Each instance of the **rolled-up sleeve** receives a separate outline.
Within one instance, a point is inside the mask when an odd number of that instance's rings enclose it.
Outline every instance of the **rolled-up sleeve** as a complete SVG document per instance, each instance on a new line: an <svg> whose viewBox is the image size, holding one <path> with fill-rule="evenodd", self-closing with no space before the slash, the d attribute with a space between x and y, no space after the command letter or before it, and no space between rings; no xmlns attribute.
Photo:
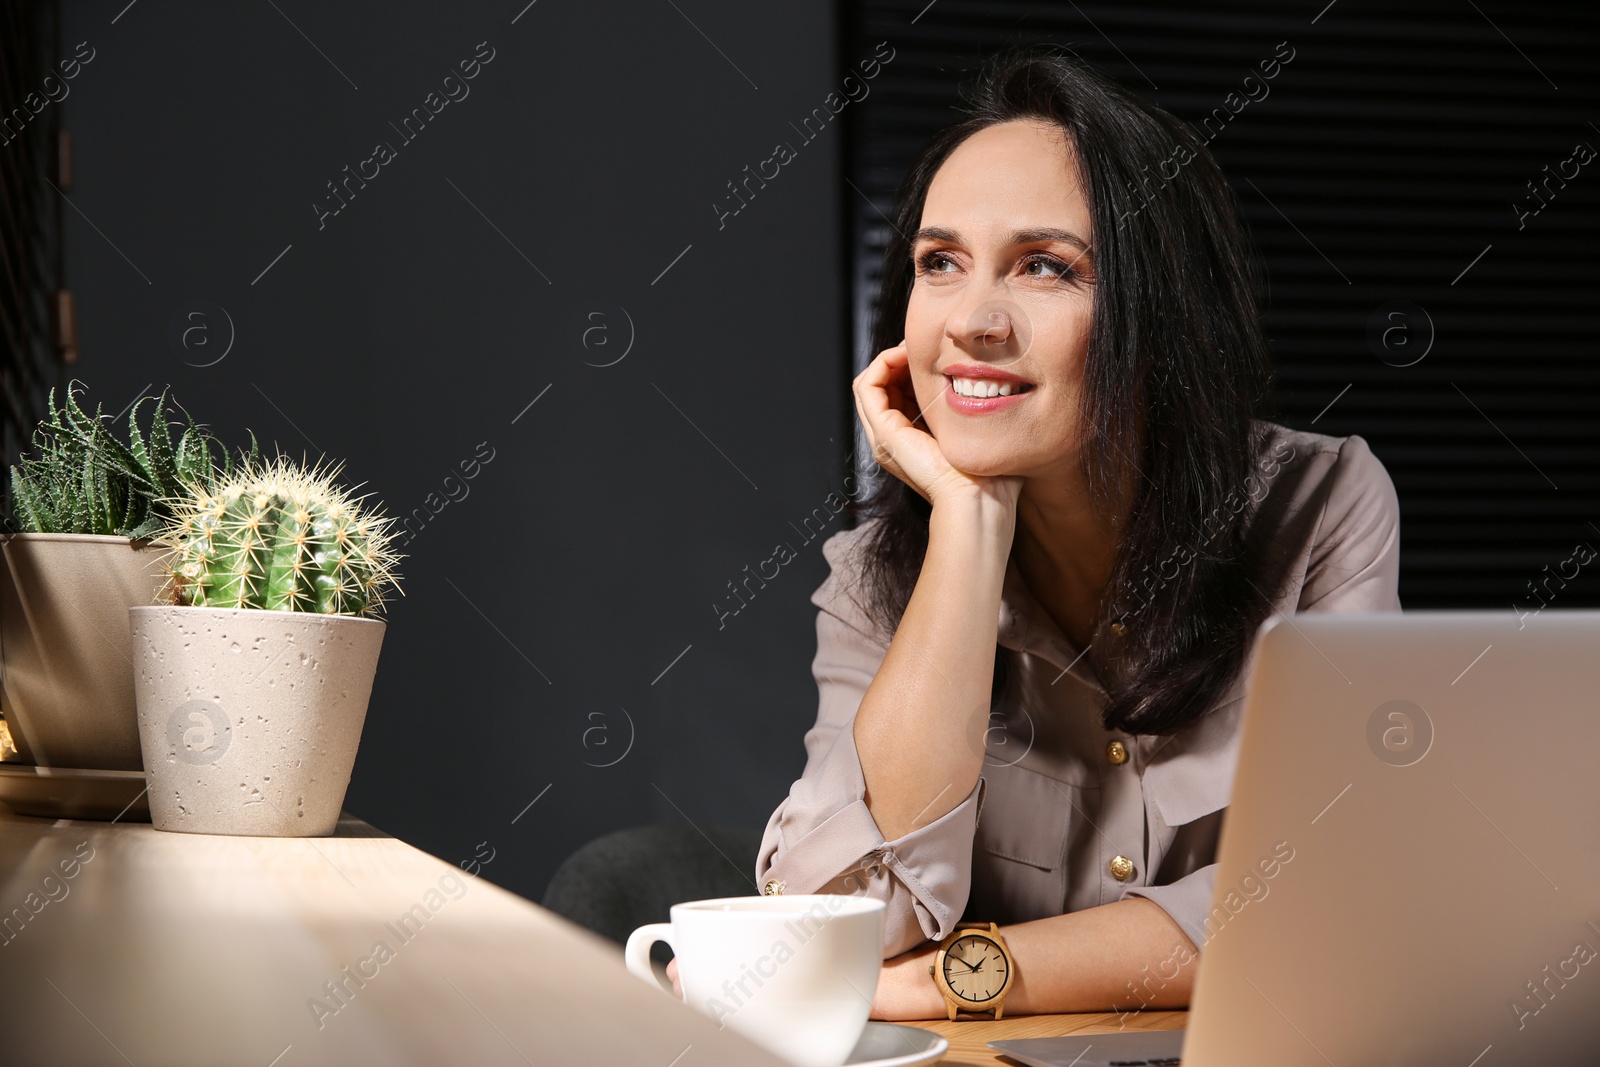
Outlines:
<svg viewBox="0 0 1600 1067"><path fill-rule="evenodd" d="M817 606L817 649L812 668L820 699L817 721L805 736L807 762L803 774L768 820L756 865L757 884L765 887L774 882L786 894L826 892L869 896L886 902L883 956L889 958L932 938L942 938L954 927L966 905L970 887L973 841L984 790L982 779L961 802L943 816L892 841L885 841L865 802L865 783L853 737L853 721L863 696L887 652L887 642L878 634L853 596L855 568L850 554L864 531L860 528L835 534L822 547L832 572L811 598Z"/></svg>
<svg viewBox="0 0 1600 1067"><path fill-rule="evenodd" d="M1180 928L1197 949L1203 949L1210 936L1205 927L1205 919L1209 916L1218 865L1212 863L1197 869L1167 884L1131 888L1125 892L1124 897L1143 897L1160 906Z"/></svg>

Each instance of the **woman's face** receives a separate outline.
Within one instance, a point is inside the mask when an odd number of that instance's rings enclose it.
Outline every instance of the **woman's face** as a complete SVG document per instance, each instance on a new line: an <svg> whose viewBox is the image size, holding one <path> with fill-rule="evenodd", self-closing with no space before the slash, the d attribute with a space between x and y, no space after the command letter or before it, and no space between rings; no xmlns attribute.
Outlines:
<svg viewBox="0 0 1600 1067"><path fill-rule="evenodd" d="M1060 128L1039 121L1017 120L989 127L968 138L950 154L932 179L911 251L916 270L906 314L905 334L912 385L926 425L951 465L971 475L1036 474L1077 461L1080 392L1091 319L1093 277L1091 220L1077 169ZM986 397L1006 387L1012 395Z"/></svg>

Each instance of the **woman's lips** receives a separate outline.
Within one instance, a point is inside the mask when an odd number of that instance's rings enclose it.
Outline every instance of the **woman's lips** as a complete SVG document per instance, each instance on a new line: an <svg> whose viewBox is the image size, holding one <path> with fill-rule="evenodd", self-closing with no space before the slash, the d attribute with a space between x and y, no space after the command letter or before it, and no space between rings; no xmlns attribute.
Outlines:
<svg viewBox="0 0 1600 1067"><path fill-rule="evenodd" d="M999 395L980 397L964 396L956 391L955 378L947 375L948 384L944 394L948 406L954 411L966 414L984 414L1009 409L1031 394L1035 388L1031 383L1008 383L1013 391L1008 395ZM963 378L963 382L975 381L986 385L988 380Z"/></svg>

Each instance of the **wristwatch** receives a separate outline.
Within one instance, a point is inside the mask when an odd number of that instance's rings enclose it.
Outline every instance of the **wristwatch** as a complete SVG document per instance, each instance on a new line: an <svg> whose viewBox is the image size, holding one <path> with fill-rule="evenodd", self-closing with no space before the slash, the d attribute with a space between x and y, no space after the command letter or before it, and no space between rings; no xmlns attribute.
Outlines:
<svg viewBox="0 0 1600 1067"><path fill-rule="evenodd" d="M958 923L940 945L929 971L947 1004L949 1020L955 1021L959 1011L978 1012L992 1011L995 1021L1002 1017L1003 1005L1013 981L1015 962L996 923Z"/></svg>

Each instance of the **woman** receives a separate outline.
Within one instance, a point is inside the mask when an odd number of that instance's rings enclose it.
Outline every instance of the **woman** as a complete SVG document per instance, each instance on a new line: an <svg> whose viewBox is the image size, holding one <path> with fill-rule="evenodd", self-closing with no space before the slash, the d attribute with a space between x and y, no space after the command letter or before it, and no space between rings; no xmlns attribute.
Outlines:
<svg viewBox="0 0 1600 1067"><path fill-rule="evenodd" d="M874 360L853 382L858 416L885 477L864 505L866 521L824 543L831 574L817 592L819 719L806 736L807 768L768 822L755 873L766 893L861 892L886 900L885 965L872 1014L883 1019L942 1017L947 1006L929 971L936 945L963 919L999 923L1015 960L1006 1014L1185 1006L1206 938L1218 832L1233 778L1242 691L1256 627L1273 612L1397 610L1398 502L1384 469L1362 440L1301 433L1252 418L1270 390L1269 358L1254 293L1256 277L1229 186L1189 128L1070 57L1035 50L1005 57L987 67L965 119L940 133L909 169L883 275Z"/></svg>

